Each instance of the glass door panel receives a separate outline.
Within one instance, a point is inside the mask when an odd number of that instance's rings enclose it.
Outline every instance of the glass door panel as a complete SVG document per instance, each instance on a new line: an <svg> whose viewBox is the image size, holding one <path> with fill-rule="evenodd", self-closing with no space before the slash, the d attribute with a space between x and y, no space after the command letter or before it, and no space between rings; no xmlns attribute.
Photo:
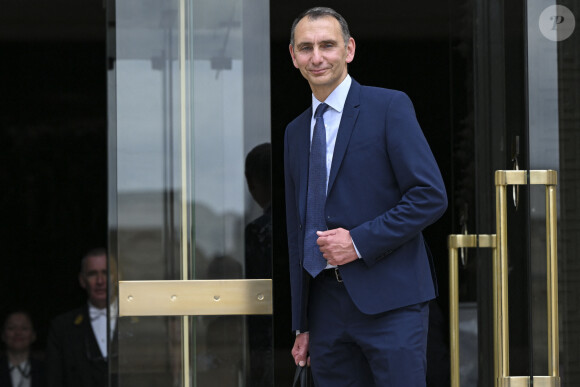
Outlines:
<svg viewBox="0 0 580 387"><path fill-rule="evenodd" d="M529 146L530 169L547 168L559 171L558 116L558 43L547 38L543 35L540 15L548 6L553 5L555 1L527 1L528 49L527 48L528 66ZM548 375L548 329L546 312L547 308L546 291L546 250L545 219L546 210L543 190L536 188L529 191L530 205L529 227L531 247L530 252L530 295L532 302L531 334L533 344L529 356L532 362L533 375Z"/></svg>
<svg viewBox="0 0 580 387"><path fill-rule="evenodd" d="M273 385L271 311L244 309L229 300L237 291L225 291L223 285L253 291L249 279L271 279L270 111L268 2L169 0L155 3L129 0L117 0L112 6L110 27L114 27L109 46L116 48L110 71L110 149L117 150L110 155L110 233L112 258L120 281L118 302L120 314L111 361L111 386L214 386ZM271 294L256 290L253 303L271 302ZM159 286L175 286L166 297ZM209 301L203 298L204 291L210 292ZM133 285L144 285L142 294Z"/></svg>
<svg viewBox="0 0 580 387"><path fill-rule="evenodd" d="M484 246L483 239L453 240L454 245L465 243L470 247L481 247L473 252L458 250L460 257L458 286L460 305L469 306L476 300L477 317L461 320L462 311L459 307L459 321L465 323L467 335L473 332L473 322L477 321L476 357L478 369L468 375L465 355L462 351L461 380L484 387L498 382L493 375L498 361L498 347L493 341L493 326L499 318L510 321L505 330L509 353L503 360L511 385L533 386L577 385L580 381L577 363L580 358L576 300L580 291L576 258L578 247L578 186L580 181L578 147L580 47L575 18L580 10L578 1L529 1L523 2L469 1L474 17L473 36L457 34L457 48L452 44L452 64L456 69L467 63L474 77L455 75L469 86L473 85L474 100L467 100L473 107L473 116L456 111L457 127L454 131L454 157L460 164L454 164L454 219L456 232L481 235L499 233L501 227L495 224L495 197L493 176L495 170L557 170L557 185L553 185L557 211L557 238L550 240L546 230L555 227L547 222L546 188L544 184L533 184L532 173L516 186L508 185L505 199L507 206L507 236L505 277L510 287L505 302L510 302L506 315L497 314L492 284L495 280L491 246ZM546 259L551 247L558 255L557 266L551 268ZM558 310L555 322L552 318L555 305ZM555 284L558 291L551 296L550 290Z"/></svg>
<svg viewBox="0 0 580 387"><path fill-rule="evenodd" d="M543 200L544 190L530 189L530 241L531 281L530 288L532 304L531 329L533 340L533 350L531 354L534 375L551 375L554 371L548 366L551 360L558 365L563 387L580 384L580 371L577 366L580 357L578 328L577 298L580 293L580 278L577 274L578 228L580 214L578 205L579 171L580 160L578 156L580 104L580 40L575 20L580 11L580 3L576 1L527 1L527 40L529 135L529 161L531 169L550 168L558 171L557 199L558 219L558 296L555 300L559 310L559 325L554 329L548 324L546 296L549 284L545 280L547 271L545 256L547 245L544 218L546 210ZM553 355L548 340L552 331L560 335L559 351Z"/></svg>

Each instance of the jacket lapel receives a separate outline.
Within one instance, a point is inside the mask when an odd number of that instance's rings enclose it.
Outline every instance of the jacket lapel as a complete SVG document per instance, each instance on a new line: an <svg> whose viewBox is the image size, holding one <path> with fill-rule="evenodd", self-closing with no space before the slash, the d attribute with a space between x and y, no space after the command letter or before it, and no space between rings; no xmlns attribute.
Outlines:
<svg viewBox="0 0 580 387"><path fill-rule="evenodd" d="M330 194L332 187L345 154L347 148L359 113L360 97L360 85L353 79L349 92L346 99L334 149L333 158L329 178L327 193L327 195Z"/></svg>
<svg viewBox="0 0 580 387"><path fill-rule="evenodd" d="M299 134L298 142L299 146L296 152L298 153L299 161L299 172L300 180L298 190L299 194L298 196L300 216L301 222L304 223L305 221L308 174L309 163L310 143L310 130L312 115L312 106L303 115L302 122L298 125L302 129Z"/></svg>

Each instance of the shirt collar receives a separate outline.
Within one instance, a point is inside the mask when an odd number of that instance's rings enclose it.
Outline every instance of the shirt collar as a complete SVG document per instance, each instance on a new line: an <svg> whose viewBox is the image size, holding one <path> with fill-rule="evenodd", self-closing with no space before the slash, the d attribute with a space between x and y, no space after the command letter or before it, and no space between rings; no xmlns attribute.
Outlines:
<svg viewBox="0 0 580 387"><path fill-rule="evenodd" d="M96 307L89 302L89 315L91 319L91 320L95 320L95 319L100 317L101 316L106 317L107 310L106 309L106 308L101 309Z"/></svg>
<svg viewBox="0 0 580 387"><path fill-rule="evenodd" d="M28 365L29 367L29 360L25 360L20 363L16 365L12 364L8 359L9 367L10 371L17 369L19 370L21 374L24 374L27 370Z"/></svg>
<svg viewBox="0 0 580 387"><path fill-rule="evenodd" d="M98 315L102 315L106 316L107 310L107 308L100 309L96 307L89 301L88 303L89 309L89 315L93 318L100 316ZM117 313L118 307L116 302L114 302L110 304L110 312L112 317L116 317Z"/></svg>
<svg viewBox="0 0 580 387"><path fill-rule="evenodd" d="M343 109L352 81L351 77L347 74L346 78L334 89L324 102L337 112L341 113ZM315 96L312 94L312 111L313 117L319 104L323 103L317 100Z"/></svg>

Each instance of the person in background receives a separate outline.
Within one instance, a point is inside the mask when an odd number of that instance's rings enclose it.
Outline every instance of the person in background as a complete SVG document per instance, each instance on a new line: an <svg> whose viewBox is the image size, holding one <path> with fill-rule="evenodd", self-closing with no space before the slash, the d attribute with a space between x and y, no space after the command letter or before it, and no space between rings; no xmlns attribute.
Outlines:
<svg viewBox="0 0 580 387"><path fill-rule="evenodd" d="M262 210L262 214L247 224L245 228L245 266L247 279L265 279L272 278L273 259L272 254L272 217L271 194L271 143L263 143L254 147L248 154L245 161L245 175L249 191L252 197ZM270 387L274 385L274 377L273 372L274 362L272 346L273 342L272 322L272 316L264 315L248 315L247 320L247 325L249 340L250 365L248 374L247 385L254 387Z"/></svg>
<svg viewBox="0 0 580 387"><path fill-rule="evenodd" d="M108 295L107 262L106 249L97 249L89 252L83 257L79 277L80 286L86 291L88 300L85 305L56 317L51 325L47 341L47 379L49 387L106 387L108 383L108 344L107 327L108 323L107 310ZM116 319L111 318L111 333L115 328ZM116 312L111 310L111 316L116 316ZM112 309L117 304L112 303Z"/></svg>
<svg viewBox="0 0 580 387"><path fill-rule="evenodd" d="M31 347L36 339L36 335L30 315L26 311L19 310L11 313L7 316L2 327L1 339L6 348L5 352L0 356L0 387L46 387L44 362L31 356Z"/></svg>

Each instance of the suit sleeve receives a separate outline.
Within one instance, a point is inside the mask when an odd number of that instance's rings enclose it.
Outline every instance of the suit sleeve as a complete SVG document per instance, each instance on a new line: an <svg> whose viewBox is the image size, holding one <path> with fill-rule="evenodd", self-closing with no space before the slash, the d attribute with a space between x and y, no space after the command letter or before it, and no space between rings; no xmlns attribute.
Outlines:
<svg viewBox="0 0 580 387"><path fill-rule="evenodd" d="M290 256L290 262L298 261L298 240L299 238L297 230L299 229L298 218L298 212L296 206L295 185L294 180L292 177L290 163L290 146L288 136L288 127L285 134L284 147L285 200L286 208L286 215L287 229L288 245Z"/></svg>
<svg viewBox="0 0 580 387"><path fill-rule="evenodd" d="M289 126L285 132L284 151L285 191L286 215L289 259L289 266L291 293L292 324L292 331L306 331L308 328L305 311L302 310L303 304L302 300L303 296L302 281L303 272L301 267L300 256L301 226L299 218L299 209L297 208L296 187L293 164L291 157L292 151L289 136Z"/></svg>
<svg viewBox="0 0 580 387"><path fill-rule="evenodd" d="M442 177L435 159L417 121L412 103L405 93L397 93L387 106L384 130L388 157L396 184L401 196L397 204L380 215L350 230L352 237L366 264L371 266L408 241L418 236L424 228L436 221L447 209L447 197Z"/></svg>

